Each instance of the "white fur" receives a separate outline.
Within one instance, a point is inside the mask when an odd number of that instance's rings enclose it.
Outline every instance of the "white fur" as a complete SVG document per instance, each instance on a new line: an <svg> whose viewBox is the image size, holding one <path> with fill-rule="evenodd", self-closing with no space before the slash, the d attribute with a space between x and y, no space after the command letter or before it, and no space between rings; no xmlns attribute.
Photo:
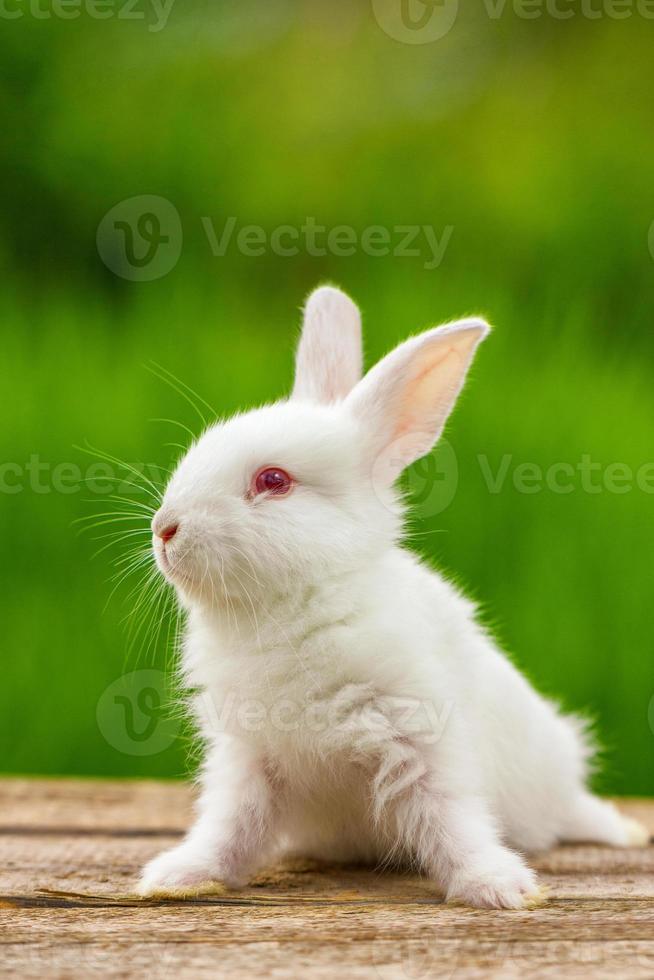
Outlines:
<svg viewBox="0 0 654 980"><path fill-rule="evenodd" d="M182 668L206 750L196 822L183 843L145 867L140 891L192 889L211 879L237 887L274 855L295 852L329 859L411 863L431 877L447 898L480 907L519 908L534 898L536 877L516 851L542 850L562 839L587 839L623 846L636 840L635 828L585 789L590 751L581 725L537 694L476 622L473 605L401 545L404 506L392 484L400 470L433 446L453 405L486 324L476 319L432 330L402 344L360 381L359 321L351 301L334 289L321 289L309 299L292 399L244 414L210 428L190 450L171 479L153 530L178 522L179 532L165 545L155 536L156 558L189 613ZM298 483L288 496L252 495L252 475L263 466L282 466Z"/></svg>

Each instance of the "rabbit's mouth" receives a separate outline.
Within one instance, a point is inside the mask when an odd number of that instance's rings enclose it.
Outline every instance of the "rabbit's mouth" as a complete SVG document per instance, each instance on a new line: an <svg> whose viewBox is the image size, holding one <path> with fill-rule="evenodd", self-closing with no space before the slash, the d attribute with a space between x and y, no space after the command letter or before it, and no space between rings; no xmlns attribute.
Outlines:
<svg viewBox="0 0 654 980"><path fill-rule="evenodd" d="M167 580L174 582L176 576L181 577L181 573L179 567L184 555L180 557L170 553L169 548L161 539L155 537L153 543L153 551L158 568Z"/></svg>
<svg viewBox="0 0 654 980"><path fill-rule="evenodd" d="M170 574L172 566L164 545L159 547L155 547L155 553L156 559L162 571L167 574Z"/></svg>
<svg viewBox="0 0 654 980"><path fill-rule="evenodd" d="M169 584L189 595L194 594L202 577L198 572L194 555L194 549L189 542L182 544L176 542L175 547L159 540L155 539L153 543L153 552L158 570Z"/></svg>

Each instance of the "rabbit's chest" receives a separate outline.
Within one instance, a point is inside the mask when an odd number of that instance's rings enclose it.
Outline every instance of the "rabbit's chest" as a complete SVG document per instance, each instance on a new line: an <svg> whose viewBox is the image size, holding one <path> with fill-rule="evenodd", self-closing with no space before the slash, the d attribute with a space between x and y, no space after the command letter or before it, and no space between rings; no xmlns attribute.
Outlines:
<svg viewBox="0 0 654 980"><path fill-rule="evenodd" d="M260 657L231 671L224 671L212 686L211 703L218 707L225 732L262 745L273 751L291 751L301 753L314 751L328 733L331 720L329 708L331 689L339 683L332 670L326 675L299 662L294 654L277 652L273 658Z"/></svg>

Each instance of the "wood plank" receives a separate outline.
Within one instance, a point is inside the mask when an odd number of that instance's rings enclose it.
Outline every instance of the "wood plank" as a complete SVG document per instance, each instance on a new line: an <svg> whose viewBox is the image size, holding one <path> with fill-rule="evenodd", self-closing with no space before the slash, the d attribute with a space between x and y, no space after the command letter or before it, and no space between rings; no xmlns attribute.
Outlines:
<svg viewBox="0 0 654 980"><path fill-rule="evenodd" d="M183 782L138 780L128 781L98 780L38 779L0 779L0 829L13 826L25 828L46 826L52 829L71 827L78 829L151 830L172 829L182 832L191 819L191 790Z"/></svg>
<svg viewBox="0 0 654 980"><path fill-rule="evenodd" d="M414 876L296 862L267 870L242 891L178 902L143 902L127 899L143 862L177 839L190 819L190 789L178 783L14 779L0 781L0 977L98 976L217 977L364 977L415 980L432 977L624 978L631 980L654 977L654 847L621 851L593 846L561 847L533 861L551 894L545 906L526 912L475 911L442 904L429 882ZM654 828L654 803L624 800L620 806Z"/></svg>

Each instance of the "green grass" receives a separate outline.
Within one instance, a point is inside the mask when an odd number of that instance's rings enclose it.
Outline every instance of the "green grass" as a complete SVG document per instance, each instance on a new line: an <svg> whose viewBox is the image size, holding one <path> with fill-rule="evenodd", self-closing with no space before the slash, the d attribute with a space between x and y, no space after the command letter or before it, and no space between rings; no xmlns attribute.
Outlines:
<svg viewBox="0 0 654 980"><path fill-rule="evenodd" d="M484 312L495 325L446 434L456 457L459 479L451 504L439 512L432 495L417 506L415 546L472 593L506 649L540 688L572 709L591 712L607 750L602 789L620 793L654 793L653 654L650 597L654 494L634 485L625 492L588 492L577 472L570 492L520 492L514 481L520 465L600 464L592 479L603 483L617 462L636 470L652 462L654 264L646 243L654 215L652 107L654 92L649 23L490 20L471 12L442 43L412 47L392 42L375 26L367 4L316 24L313 5L289 2L287 27L267 34L198 5L173 11L167 30L151 37L129 23L15 21L0 40L0 110L15 138L0 151L0 265L4 271L0 313L4 395L3 461L24 467L35 454L51 468L43 491L27 477L20 493L1 493L3 654L0 718L4 771L116 775L181 775L190 746L184 731L151 754L129 754L103 723L108 687L127 671L168 667L164 637L146 655L127 648L125 589L107 605L112 560L71 522L104 506L80 485L54 492L52 467L92 462L73 446L89 442L124 459L169 466L182 430L152 418L170 418L196 429L198 421L187 402L143 367L154 357L224 413L277 397L289 389L299 304L316 282L332 279L353 294L364 310L368 364L411 331L471 312ZM210 215L219 228L229 215L270 230L313 216L326 226L420 224L455 227L442 266L425 271L422 257L348 257L211 255L199 218ZM128 283L107 272L94 249L97 224L116 201L145 192L173 200L184 227L184 249L173 272L153 283ZM410 483L423 496L425 464L417 465ZM507 477L495 493L487 482L503 463ZM156 699L144 702L137 722L146 725ZM17 91L23 94L20 124L14 119Z"/></svg>

